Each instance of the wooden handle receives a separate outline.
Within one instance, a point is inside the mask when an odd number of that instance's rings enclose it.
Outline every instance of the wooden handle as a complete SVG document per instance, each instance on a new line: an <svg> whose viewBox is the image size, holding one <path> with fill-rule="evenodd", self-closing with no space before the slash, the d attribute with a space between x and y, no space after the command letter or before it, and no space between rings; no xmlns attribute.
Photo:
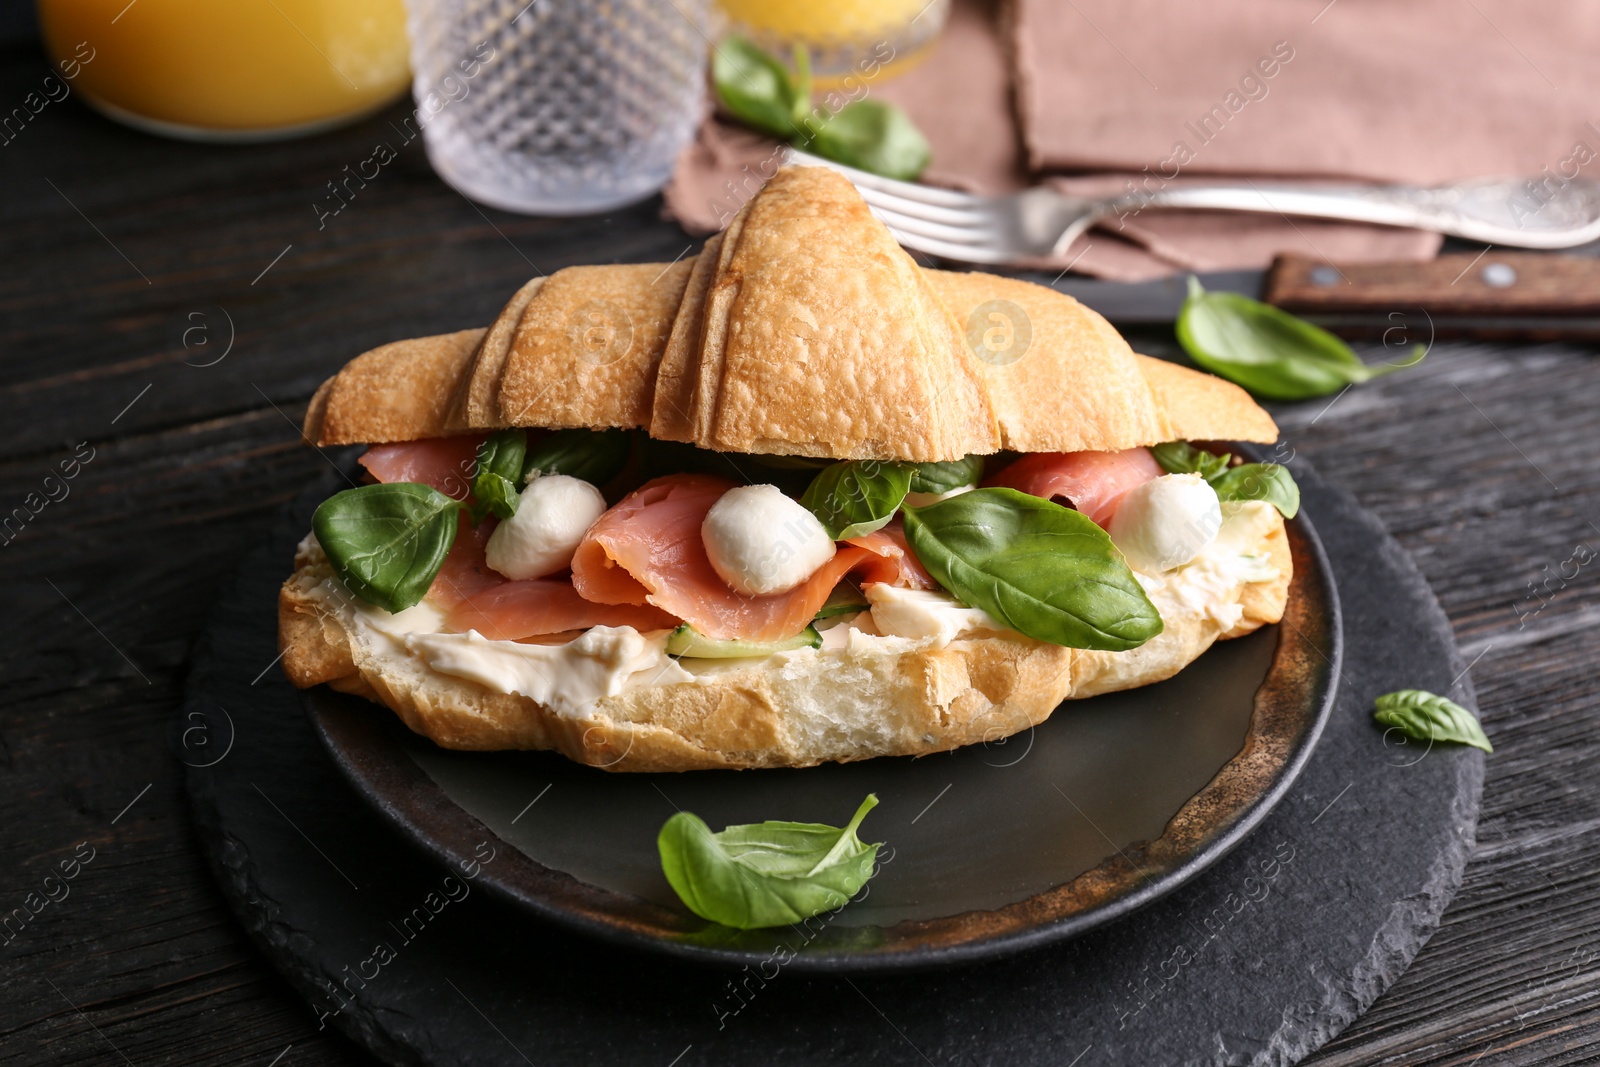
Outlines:
<svg viewBox="0 0 1600 1067"><path fill-rule="evenodd" d="M1376 263L1338 265L1299 256L1280 256L1270 271L1264 289L1264 300L1294 313L1388 312L1395 309L1424 308L1433 315L1469 318L1600 316L1600 259L1539 253L1510 253L1492 249L1482 254L1450 254L1428 262Z"/></svg>

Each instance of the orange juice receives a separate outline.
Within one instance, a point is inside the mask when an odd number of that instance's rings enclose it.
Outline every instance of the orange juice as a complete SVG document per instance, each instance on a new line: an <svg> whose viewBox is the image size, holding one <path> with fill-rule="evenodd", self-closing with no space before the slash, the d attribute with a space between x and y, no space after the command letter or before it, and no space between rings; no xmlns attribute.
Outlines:
<svg viewBox="0 0 1600 1067"><path fill-rule="evenodd" d="M732 30L788 63L795 43L807 47L818 88L833 88L851 76L870 80L891 75L917 62L941 30L948 13L949 0L718 0L718 6Z"/></svg>
<svg viewBox="0 0 1600 1067"><path fill-rule="evenodd" d="M74 60L80 65L73 85L89 102L117 119L161 133L207 138L252 139L308 132L375 110L397 97L409 84L404 0L38 0L40 23L50 55L58 61Z"/></svg>

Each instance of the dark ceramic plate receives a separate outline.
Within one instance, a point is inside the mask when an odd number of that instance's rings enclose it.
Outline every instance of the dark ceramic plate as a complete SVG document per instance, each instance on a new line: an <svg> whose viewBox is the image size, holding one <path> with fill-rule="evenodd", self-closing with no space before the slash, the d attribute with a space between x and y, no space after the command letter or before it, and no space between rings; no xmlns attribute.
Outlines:
<svg viewBox="0 0 1600 1067"><path fill-rule="evenodd" d="M303 697L328 752L359 792L417 843L454 866L487 840L499 850L478 881L540 915L617 942L710 961L753 965L791 954L796 969L838 971L904 968L980 960L1079 933L1141 907L1203 871L1246 835L1276 803L1305 763L1332 705L1342 645L1337 599L1321 547L1304 517L1289 523L1295 573L1285 622L1216 646L1171 680L1129 692L1065 703L1045 724L1006 740L920 758L888 758L799 770L612 775L549 753L466 753L443 750L406 730L387 709L319 687ZM679 903L660 870L655 838L663 822L678 808L702 815L712 827L774 818L843 824L869 791L882 800L863 825L863 839L888 842L863 898L803 926L740 933L699 919Z"/></svg>

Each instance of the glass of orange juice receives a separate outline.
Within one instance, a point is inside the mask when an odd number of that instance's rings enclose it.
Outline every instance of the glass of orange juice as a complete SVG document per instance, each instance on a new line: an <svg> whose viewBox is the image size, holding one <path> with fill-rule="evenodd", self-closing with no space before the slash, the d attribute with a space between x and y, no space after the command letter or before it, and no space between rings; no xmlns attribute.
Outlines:
<svg viewBox="0 0 1600 1067"><path fill-rule="evenodd" d="M851 77L882 78L917 62L940 33L948 15L951 0L718 0L718 7L728 23L728 29L789 64L795 44L807 48L814 80L821 89L836 88Z"/></svg>
<svg viewBox="0 0 1600 1067"><path fill-rule="evenodd" d="M114 119L151 132L190 139L234 141L269 140L314 132L357 119L395 100L410 86L404 0L38 0L39 20L48 50L88 103Z"/></svg>

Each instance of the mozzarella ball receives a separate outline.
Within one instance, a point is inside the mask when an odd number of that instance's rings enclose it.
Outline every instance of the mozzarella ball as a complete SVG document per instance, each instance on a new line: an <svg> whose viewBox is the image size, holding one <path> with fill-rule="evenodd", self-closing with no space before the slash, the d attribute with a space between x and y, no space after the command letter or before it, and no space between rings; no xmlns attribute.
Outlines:
<svg viewBox="0 0 1600 1067"><path fill-rule="evenodd" d="M1221 526L1221 515L1218 497L1210 485L1198 474L1170 474L1147 481L1123 495L1107 531L1133 569L1149 574L1156 574L1189 563L1214 540Z"/></svg>
<svg viewBox="0 0 1600 1067"><path fill-rule="evenodd" d="M588 482L568 476L556 474L534 477L520 493L518 507L511 518L502 520L492 533L486 547L486 560L489 567L509 579L518 580L543 577L560 571L569 566L575 551L587 530L607 508L600 491Z"/></svg>
<svg viewBox="0 0 1600 1067"><path fill-rule="evenodd" d="M835 546L822 524L810 511L772 485L752 485L729 490L713 505L702 524L702 540L713 568L732 589L747 596L762 596L788 592L803 583L835 554Z"/></svg>

